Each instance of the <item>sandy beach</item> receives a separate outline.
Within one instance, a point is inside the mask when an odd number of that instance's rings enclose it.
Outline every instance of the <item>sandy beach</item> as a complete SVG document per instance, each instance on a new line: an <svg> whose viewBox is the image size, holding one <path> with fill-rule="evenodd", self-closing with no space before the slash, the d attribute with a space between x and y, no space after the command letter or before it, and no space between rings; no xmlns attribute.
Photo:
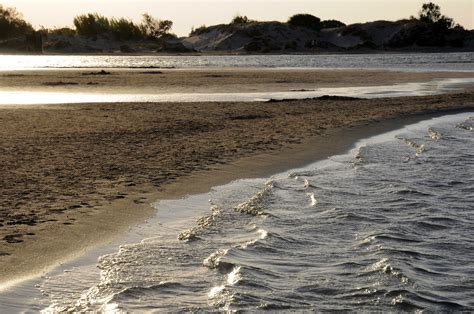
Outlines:
<svg viewBox="0 0 474 314"><path fill-rule="evenodd" d="M0 206L0 281L3 282L40 273L61 262L82 254L92 247L108 242L124 232L132 225L141 222L154 213L150 203L159 199L175 198L194 193L207 191L210 187L244 177L258 177L306 164L346 150L358 139L395 128L409 122L449 112L474 110L474 100L472 88L463 92L447 95L366 100L360 99L320 99L258 103L168 103L72 104L37 106L5 106L0 108L1 173L0 188L2 195ZM120 87L175 91L214 91L269 89L313 86L345 86L395 83L427 80L442 77L470 77L469 73L407 73L372 71L261 71L240 70L232 71L220 69L202 71L164 70L157 74L145 74L141 71L115 72L109 75L83 74L90 71L52 71L9 73L0 74L0 87L7 88L22 86L28 89L45 88L45 82L80 82L74 88L87 88L87 81L97 81L102 87L119 91Z"/></svg>
<svg viewBox="0 0 474 314"><path fill-rule="evenodd" d="M377 121L436 112L473 109L474 105L472 92L452 95L381 100L330 101L318 100L258 104L254 103L129 104L95 104L2 109L0 113L2 146L2 180L1 255L2 281L30 272L40 271L55 261L61 261L80 253L92 245L104 242L150 215L152 211L148 204L161 197L170 198L205 190L213 185L240 177L255 176L303 163L322 155L336 152L347 146L353 139L351 128L371 124ZM319 138L319 146L309 143ZM320 149L325 142L326 146L323 154ZM298 157L297 151L307 152Z"/></svg>
<svg viewBox="0 0 474 314"><path fill-rule="evenodd" d="M170 2L122 0L111 5L103 1L55 1L54 6L31 0L8 0L0 5L0 313L71 313L280 312L474 312L474 232L474 177L474 29L471 4L449 1L420 3L393 1L346 1L343 6L329 0L323 7L314 1L192 1Z"/></svg>

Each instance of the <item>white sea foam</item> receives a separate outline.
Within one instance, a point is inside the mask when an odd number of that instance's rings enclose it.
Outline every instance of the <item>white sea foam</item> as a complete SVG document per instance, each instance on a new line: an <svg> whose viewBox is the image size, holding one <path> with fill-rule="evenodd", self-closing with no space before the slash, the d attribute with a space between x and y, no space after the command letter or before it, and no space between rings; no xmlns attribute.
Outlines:
<svg viewBox="0 0 474 314"><path fill-rule="evenodd" d="M227 276L227 283L230 285L234 285L242 278L240 272L241 267L239 266L236 267L235 266L231 273L230 272Z"/></svg>
<svg viewBox="0 0 474 314"><path fill-rule="evenodd" d="M307 194L309 197L311 202L310 206L312 206L312 207L317 205L317 203L318 203L316 198L315 197L314 193L307 193Z"/></svg>
<svg viewBox="0 0 474 314"><path fill-rule="evenodd" d="M213 299L217 297L223 292L226 287L225 285L220 285L218 286L212 287L208 294L208 298Z"/></svg>

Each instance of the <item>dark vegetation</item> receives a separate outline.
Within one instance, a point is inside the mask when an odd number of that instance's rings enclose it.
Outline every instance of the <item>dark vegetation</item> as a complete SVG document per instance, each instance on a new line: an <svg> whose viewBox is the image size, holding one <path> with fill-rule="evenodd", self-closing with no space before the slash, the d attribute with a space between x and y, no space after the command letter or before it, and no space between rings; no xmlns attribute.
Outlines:
<svg viewBox="0 0 474 314"><path fill-rule="evenodd" d="M318 17L310 14L296 14L290 17L286 23L276 22L259 22L251 20L243 15L238 15L228 24L207 27L203 25L191 31L190 36L198 36L209 32L209 42L214 45L212 49L219 51L234 50L236 46L231 43L246 41L239 49L251 53L260 53L284 51L332 51L336 52L386 50L430 51L434 48L445 47L449 50L455 48L472 47L474 42L474 32L465 30L450 18L442 14L439 6L430 2L423 5L417 17L396 21L378 21L346 25L342 22L337 20L322 20ZM216 34L226 34L225 40L220 39ZM345 41L344 37L353 37Z"/></svg>
<svg viewBox="0 0 474 314"><path fill-rule="evenodd" d="M422 9L419 13L419 21L429 24L439 24L443 28L453 28L455 25L454 21L450 18L443 15L441 15L440 7L434 3L430 2L431 3L426 3L422 5Z"/></svg>
<svg viewBox="0 0 474 314"><path fill-rule="evenodd" d="M0 3L0 48L9 51L42 52L42 36L34 30L30 23L24 20L21 14L16 9L3 7Z"/></svg>
<svg viewBox="0 0 474 314"><path fill-rule="evenodd" d="M466 43L472 47L474 40L474 32L466 30L454 22L452 18L443 15L439 6L430 2L424 4L416 17L398 21L380 21L348 25L338 20L322 20L318 17L310 14L296 14L290 17L286 23L276 22L261 22L252 20L244 15L237 15L227 24L206 27L205 24L191 30L190 36L198 36L215 29L215 34L228 33L228 37L214 49L218 51L232 50L232 43L246 40L242 46L243 51L260 53L280 51L316 51L381 50L415 49L422 47L449 47L462 48ZM43 49L67 52L103 52L102 48L112 52L133 53L144 51L151 51L177 53L185 53L195 51L184 45L182 41L170 32L174 23L169 20L159 20L148 14L143 14L142 19L139 23L125 18L111 18L95 13L84 14L74 17L73 28L66 27L53 29L43 29L35 30L16 9L0 6L0 48L21 51L39 51ZM332 34L357 37L362 41L352 47L342 47L328 39ZM380 36L391 29L396 29L381 41ZM213 40L212 35L209 40ZM95 44L100 39L99 44Z"/></svg>
<svg viewBox="0 0 474 314"><path fill-rule="evenodd" d="M387 46L391 48L397 48L409 46L432 47L452 46L453 47L462 47L464 43L464 38L469 37L469 32L459 25L454 23L453 19L441 14L441 10L439 6L431 2L423 4L417 18L412 17L402 30L397 34L388 42Z"/></svg>
<svg viewBox="0 0 474 314"><path fill-rule="evenodd" d="M206 25L202 25L196 28L194 27L192 27L190 34L189 32L189 36L197 36L207 31L208 27Z"/></svg>
<svg viewBox="0 0 474 314"><path fill-rule="evenodd" d="M319 30L321 29L321 22L320 18L314 16L309 14L298 14L291 16L288 21L288 24L294 26L299 27L303 27L318 31Z"/></svg>
<svg viewBox="0 0 474 314"><path fill-rule="evenodd" d="M12 8L8 8L4 7L0 3L0 39L7 39L30 34L34 32L34 30L30 23L26 22L21 15L16 9Z"/></svg>
<svg viewBox="0 0 474 314"><path fill-rule="evenodd" d="M313 30L318 31L322 29L329 28L339 28L345 26L343 22L336 20L325 20L321 21L321 19L310 14L297 14L290 17L288 21L289 25L297 27L304 27Z"/></svg>
<svg viewBox="0 0 474 314"><path fill-rule="evenodd" d="M247 24L254 21L251 20L246 16L237 15L232 19L231 24Z"/></svg>
<svg viewBox="0 0 474 314"><path fill-rule="evenodd" d="M106 41L110 40L143 42L143 45L154 45L154 50L167 49L162 47L165 40L177 37L170 32L174 22L168 20L158 20L146 12L139 24L125 18L109 18L96 13L83 14L75 17L73 21L74 28L65 27L52 29L42 28L36 31L22 16L15 8L7 8L0 5L0 49L7 51L22 51L41 52L43 49L76 51L77 47L74 43L76 39L82 38L94 41L100 38ZM102 50L86 43L82 45L81 51L96 52L102 52ZM125 53L132 53L137 51L124 43L119 50ZM172 49L184 49L182 47Z"/></svg>
<svg viewBox="0 0 474 314"><path fill-rule="evenodd" d="M142 23L138 24L124 18L108 18L96 13L90 14L80 15L74 18L74 24L76 33L81 36L90 37L96 37L102 35L112 35L115 39L122 40L157 40L170 33L173 23L171 20L158 20L148 14L144 13Z"/></svg>
<svg viewBox="0 0 474 314"><path fill-rule="evenodd" d="M342 22L337 20L332 19L330 20L325 20L321 21L321 29L334 28L338 28L346 26L346 24Z"/></svg>
<svg viewBox="0 0 474 314"><path fill-rule="evenodd" d="M75 29L66 27L54 29L47 29L43 28L39 31L44 35L59 35L67 37L79 36L90 37L97 37L101 35L108 35L120 40L156 40L166 36L174 36L170 34L173 22L169 20L159 20L146 13L144 14L141 23L134 23L133 21L123 18L108 18L97 13L87 14L76 16L73 21ZM0 39L6 39L29 35L35 32L31 24L24 20L21 14L14 8L9 8L3 7L0 3Z"/></svg>

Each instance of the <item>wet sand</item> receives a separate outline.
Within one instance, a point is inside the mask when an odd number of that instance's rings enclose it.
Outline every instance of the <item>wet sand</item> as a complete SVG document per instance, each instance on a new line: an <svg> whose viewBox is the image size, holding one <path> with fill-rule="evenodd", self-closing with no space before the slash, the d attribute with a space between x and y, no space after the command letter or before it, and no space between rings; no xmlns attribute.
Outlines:
<svg viewBox="0 0 474 314"><path fill-rule="evenodd" d="M320 99L263 103L216 103L96 104L0 107L0 192L0 282L41 272L58 263L84 253L93 246L108 242L133 224L141 222L153 213L150 203L158 199L181 197L187 194L207 191L211 187L237 178L263 176L299 166L343 151L358 139L397 127L412 120L426 118L426 114L440 114L453 111L474 110L474 93L470 90L463 93L434 96L363 100L324 100Z"/></svg>
<svg viewBox="0 0 474 314"><path fill-rule="evenodd" d="M55 70L0 72L0 89L7 91L17 90L38 91L104 93L108 92L145 94L150 93L220 93L269 92L287 91L291 89L312 89L328 87L367 86L415 82L426 82L434 79L449 78L472 78L474 74L467 72L404 72L373 70L347 70L271 69L267 68L257 69L240 68L236 69L214 68L216 69L137 69L133 70L95 69Z"/></svg>

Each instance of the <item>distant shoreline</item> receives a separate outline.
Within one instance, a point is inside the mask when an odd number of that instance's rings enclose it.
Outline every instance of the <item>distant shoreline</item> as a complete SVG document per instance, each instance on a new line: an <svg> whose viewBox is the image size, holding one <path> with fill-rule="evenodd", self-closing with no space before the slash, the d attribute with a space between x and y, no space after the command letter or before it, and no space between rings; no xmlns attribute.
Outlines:
<svg viewBox="0 0 474 314"><path fill-rule="evenodd" d="M0 47L5 51L41 52L67 54L84 53L88 54L105 53L163 53L172 55L195 53L248 54L338 53L351 54L355 53L400 52L423 52L474 51L474 30L465 29L451 18L442 14L440 6L431 3L422 5L418 15L393 21L387 20L377 20L360 23L347 24L336 19L325 20L308 13L298 13L291 16L285 21L259 21L238 14L229 22L215 25L194 27L188 35L179 37L172 33L173 20L160 20L147 13L143 13L141 22L135 22L127 18L108 17L96 12L79 14L73 18L73 28L65 26L52 29L44 28L35 28L14 8L0 7L0 17L3 17L5 31L0 35Z"/></svg>
<svg viewBox="0 0 474 314"><path fill-rule="evenodd" d="M258 53L252 53L229 51L219 51L213 52L209 51L203 52L174 53L158 52L140 52L134 53L112 52L92 52L88 53L82 52L74 52L70 53L60 52L30 52L0 51L0 56L5 55L45 56L170 56L174 57L179 56L276 56L280 55L287 56L313 56L336 55L362 55L366 54L370 55L374 55L417 54L468 53L474 53L474 49L450 49L428 49L412 50L408 49L396 50L371 50L349 51L333 51L313 52L313 53L304 51L300 52L280 52Z"/></svg>

